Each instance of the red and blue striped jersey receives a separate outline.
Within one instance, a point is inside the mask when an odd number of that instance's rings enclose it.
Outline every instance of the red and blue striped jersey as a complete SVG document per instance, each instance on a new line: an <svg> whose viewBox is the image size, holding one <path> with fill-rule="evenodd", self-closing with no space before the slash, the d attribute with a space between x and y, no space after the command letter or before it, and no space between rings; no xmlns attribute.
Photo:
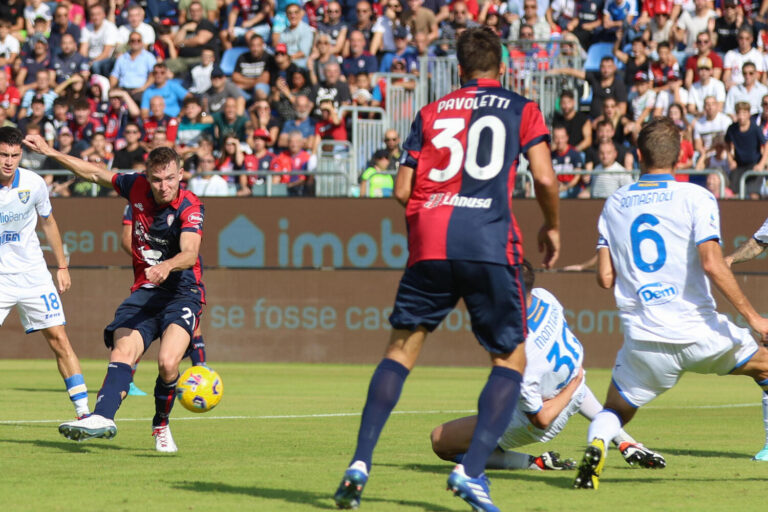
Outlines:
<svg viewBox="0 0 768 512"><path fill-rule="evenodd" d="M132 257L134 272L134 281L131 292L143 287L154 287L145 277L145 269L176 256L180 251L181 232L193 232L202 236L204 210L202 202L192 193L186 190L180 190L177 198L169 204L159 206L154 200L148 180L144 174L115 174L111 179L115 190L129 201L133 226L132 231ZM205 303L205 291L202 279L202 262L199 255L193 267L184 270L171 272L165 282L159 286L165 289L183 294L191 294L199 296L202 303Z"/></svg>
<svg viewBox="0 0 768 512"><path fill-rule="evenodd" d="M503 88L497 80L481 79L467 82L463 87L422 108L412 125L411 131L405 142L401 164L415 169L411 196L406 207L409 247L408 266L422 260L464 260L506 264L520 264L523 258L521 231L512 213L512 198L519 155L540 142L549 142L549 133L540 110L534 102Z"/></svg>

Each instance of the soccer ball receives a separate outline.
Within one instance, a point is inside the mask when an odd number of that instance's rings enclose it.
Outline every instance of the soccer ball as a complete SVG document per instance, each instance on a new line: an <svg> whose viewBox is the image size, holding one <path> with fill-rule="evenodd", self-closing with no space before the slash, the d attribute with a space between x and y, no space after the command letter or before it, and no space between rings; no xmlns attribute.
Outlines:
<svg viewBox="0 0 768 512"><path fill-rule="evenodd" d="M176 389L176 397L183 406L191 412L200 413L206 412L214 408L220 402L223 392L223 383L221 378L218 373L214 370L205 366L193 366L184 371L179 378Z"/></svg>

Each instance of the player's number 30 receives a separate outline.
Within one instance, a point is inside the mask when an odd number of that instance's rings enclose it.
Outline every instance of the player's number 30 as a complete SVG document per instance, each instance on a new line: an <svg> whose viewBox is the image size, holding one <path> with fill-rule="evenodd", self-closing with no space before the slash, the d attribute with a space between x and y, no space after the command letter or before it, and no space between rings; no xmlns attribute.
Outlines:
<svg viewBox="0 0 768 512"><path fill-rule="evenodd" d="M450 152L448 165L443 169L431 169L428 175L429 179L436 182L445 182L454 177L462 169L462 163L467 174L473 178L480 180L488 180L494 178L502 169L504 158L506 131L504 124L499 118L492 116L482 116L473 122L469 128L466 141L466 160L464 148L456 136L465 129L465 120L461 118L449 118L437 119L434 123L434 128L441 130L432 140L433 146L438 149L447 148ZM486 156L489 161L481 167L477 161L480 134L486 129L490 130L490 154Z"/></svg>

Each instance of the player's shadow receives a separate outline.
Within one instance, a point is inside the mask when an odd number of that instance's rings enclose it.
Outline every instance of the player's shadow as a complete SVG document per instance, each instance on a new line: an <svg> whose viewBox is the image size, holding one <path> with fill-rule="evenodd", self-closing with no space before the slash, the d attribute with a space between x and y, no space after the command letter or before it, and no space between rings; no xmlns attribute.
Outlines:
<svg viewBox="0 0 768 512"><path fill-rule="evenodd" d="M208 494L213 493L239 494L263 499L278 500L289 503L293 503L320 509L327 510L333 506L331 495L326 492L315 492L290 489L267 488L252 486L236 486L223 483L196 481L183 481L172 485L176 490L194 491ZM430 503L411 500L383 499L370 496L365 496L365 502L388 503L397 506L407 506L419 508L429 512L452 512L453 509Z"/></svg>
<svg viewBox="0 0 768 512"><path fill-rule="evenodd" d="M709 450L694 449L664 448L654 447L658 452L666 456L685 456L709 458L715 457L737 459L751 459L754 453L736 452Z"/></svg>
<svg viewBox="0 0 768 512"><path fill-rule="evenodd" d="M544 472L521 469L519 470L490 470L488 474L491 481L500 480L524 480L534 482L540 482L550 486L559 488L571 486L575 472ZM397 468L403 470L415 471L424 473L437 474L447 477L453 467L450 463L442 464L379 464L376 466L388 466Z"/></svg>
<svg viewBox="0 0 768 512"><path fill-rule="evenodd" d="M61 393L63 389L57 388L12 388L13 391L24 392L35 392L56 393Z"/></svg>
<svg viewBox="0 0 768 512"><path fill-rule="evenodd" d="M123 450L120 446L98 443L86 444L70 441L57 441L35 440L26 440L4 439L0 438L0 443L10 443L32 445L42 448L48 448L55 449L72 453L90 453L96 450Z"/></svg>

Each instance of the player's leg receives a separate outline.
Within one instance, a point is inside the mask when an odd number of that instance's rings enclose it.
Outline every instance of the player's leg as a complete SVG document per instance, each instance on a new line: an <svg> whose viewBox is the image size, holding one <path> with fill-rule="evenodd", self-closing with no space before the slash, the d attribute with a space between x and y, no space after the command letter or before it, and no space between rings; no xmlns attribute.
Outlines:
<svg viewBox="0 0 768 512"><path fill-rule="evenodd" d="M747 375L753 378L763 391L762 396L762 406L765 434L765 442L764 446L753 458L753 460L760 461L768 461L768 349L764 346L760 346L751 358L742 365L733 370L731 374L738 375Z"/></svg>
<svg viewBox="0 0 768 512"><path fill-rule="evenodd" d="M457 458L462 458L469 447L477 421L477 415L460 418L444 423L435 428L431 433L430 437L432 448L435 454L443 460L455 462L460 462Z"/></svg>
<svg viewBox="0 0 768 512"><path fill-rule="evenodd" d="M177 447L170 432L169 419L175 400L176 387L179 376L179 365L189 345L190 335L188 330L177 324L171 324L166 329L161 337L158 358L158 375L154 389L155 407L155 414L152 421L153 434L155 438L157 451L169 453L177 452Z"/></svg>
<svg viewBox="0 0 768 512"><path fill-rule="evenodd" d="M132 380L129 387L128 396L146 396L147 394L142 390L135 385L135 376L141 357L132 365L131 374Z"/></svg>
<svg viewBox="0 0 768 512"><path fill-rule="evenodd" d="M88 393L78 358L70 343L63 325L44 327L41 331L51 349L55 355L59 371L64 381L69 396L75 408L76 416L80 418L87 416L90 411L88 405Z"/></svg>
<svg viewBox="0 0 768 512"><path fill-rule="evenodd" d="M205 343L199 324L193 334L187 354L188 354L193 365L206 365L206 358Z"/></svg>

